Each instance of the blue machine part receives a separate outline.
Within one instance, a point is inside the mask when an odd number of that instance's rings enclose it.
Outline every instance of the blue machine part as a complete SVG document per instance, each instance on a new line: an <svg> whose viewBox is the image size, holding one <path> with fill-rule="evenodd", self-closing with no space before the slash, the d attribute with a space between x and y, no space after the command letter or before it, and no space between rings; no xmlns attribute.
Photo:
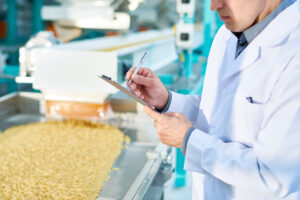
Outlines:
<svg viewBox="0 0 300 200"><path fill-rule="evenodd" d="M193 52L188 50L183 50L182 55L183 53L183 61L182 59L184 72L184 77L190 77L192 73L193 69Z"/></svg>
<svg viewBox="0 0 300 200"><path fill-rule="evenodd" d="M204 37L204 42L202 46L201 45L201 50L203 55L206 59L207 60L210 50L214 37L216 34L218 30L223 24L218 15L217 12L212 12L210 9L210 0L204 0L203 20L204 32L203 39ZM206 70L207 63L208 62L203 62L202 65L203 71L202 69L202 74L201 74L203 77L204 78Z"/></svg>
<svg viewBox="0 0 300 200"><path fill-rule="evenodd" d="M187 13L183 15L182 20L185 22L183 23L190 24L194 24L195 22L195 17L194 16L190 17Z"/></svg>
<svg viewBox="0 0 300 200"><path fill-rule="evenodd" d="M33 15L32 22L32 33L35 34L44 29L43 22L41 14L41 12L44 0L33 0L32 9L32 17Z"/></svg>
<svg viewBox="0 0 300 200"><path fill-rule="evenodd" d="M162 82L165 86L171 86L174 82L174 76L171 74L158 74L158 76Z"/></svg>
<svg viewBox="0 0 300 200"><path fill-rule="evenodd" d="M18 34L17 27L17 0L6 0L7 8L6 16L7 30L7 34L6 41L5 41L8 45L12 45L16 44L17 40L17 32Z"/></svg>
<svg viewBox="0 0 300 200"><path fill-rule="evenodd" d="M17 14L17 0L6 0L7 8L6 14L7 34L5 42L8 45L16 45L21 40L18 36ZM41 12L44 0L33 0L32 3L32 34L34 34L44 29L43 24L42 15L41 17Z"/></svg>
<svg viewBox="0 0 300 200"><path fill-rule="evenodd" d="M176 157L175 164L176 162L175 169L175 177L174 186L177 187L182 187L186 185L186 171L184 169L184 162L185 158L180 149L178 148L176 148ZM186 89L179 89L181 90L176 91L181 94L190 94L190 90Z"/></svg>
<svg viewBox="0 0 300 200"><path fill-rule="evenodd" d="M4 76L7 75L7 78L4 78L0 79L0 83L2 88L1 89L1 93L6 94L18 91L18 86L14 79L14 77L18 75L19 73L19 66L6 66L3 68L3 72Z"/></svg>
<svg viewBox="0 0 300 200"><path fill-rule="evenodd" d="M184 169L184 162L185 158L183 154L182 154L180 149L176 148L176 160L175 173L175 177L174 186L177 187L182 187L186 185L186 171Z"/></svg>
<svg viewBox="0 0 300 200"><path fill-rule="evenodd" d="M1 70L3 74L2 78L0 78L0 95L13 92L18 91L19 88L13 77L17 76L19 72L18 59L19 55L18 54L18 50L8 52L10 62L9 65L4 66ZM7 9L6 13L7 35L5 39L0 41L3 44L12 47L18 46L24 42L25 42L24 38L20 38L18 35L17 14L17 10L18 6L17 4L17 0L6 0ZM43 30L43 21L41 15L41 11L43 4L44 0L32 0L32 33L34 34L42 30Z"/></svg>

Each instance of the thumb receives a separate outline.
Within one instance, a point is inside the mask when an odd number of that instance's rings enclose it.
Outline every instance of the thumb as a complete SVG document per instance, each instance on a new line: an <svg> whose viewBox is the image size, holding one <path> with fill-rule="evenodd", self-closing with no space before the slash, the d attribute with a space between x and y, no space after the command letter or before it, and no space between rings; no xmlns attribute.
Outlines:
<svg viewBox="0 0 300 200"><path fill-rule="evenodd" d="M171 116L175 116L175 113L173 112L166 112L168 113L164 113L163 115L173 117Z"/></svg>
<svg viewBox="0 0 300 200"><path fill-rule="evenodd" d="M144 109L145 113L150 117L155 120L159 120L163 118L163 115L158 113L159 112L154 111L153 109L148 106L145 106Z"/></svg>
<svg viewBox="0 0 300 200"><path fill-rule="evenodd" d="M146 86L150 86L153 85L153 79L151 78L136 74L135 73L132 77L132 79L135 83Z"/></svg>

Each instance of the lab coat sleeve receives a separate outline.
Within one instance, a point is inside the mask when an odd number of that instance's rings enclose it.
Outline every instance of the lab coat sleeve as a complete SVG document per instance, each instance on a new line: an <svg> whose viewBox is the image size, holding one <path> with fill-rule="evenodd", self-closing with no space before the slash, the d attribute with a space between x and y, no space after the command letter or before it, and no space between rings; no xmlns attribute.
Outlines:
<svg viewBox="0 0 300 200"><path fill-rule="evenodd" d="M300 54L298 54L283 71L277 83L273 88L271 100L267 104L265 109L264 118L258 137L253 147L249 147L236 142L225 142L218 138L197 129L192 132L187 145L185 165L185 169L197 172L206 172L228 184L245 188L245 191L265 192L269 192L280 198L284 197L292 193L299 191L300 185L300 78Z"/></svg>
<svg viewBox="0 0 300 200"><path fill-rule="evenodd" d="M204 117L201 110L199 109L200 105L201 97L200 95L184 95L173 92L171 92L171 94L172 98L168 109L167 112L175 112L184 114L190 121L194 127L199 128L200 123L196 120L203 119L204 119Z"/></svg>

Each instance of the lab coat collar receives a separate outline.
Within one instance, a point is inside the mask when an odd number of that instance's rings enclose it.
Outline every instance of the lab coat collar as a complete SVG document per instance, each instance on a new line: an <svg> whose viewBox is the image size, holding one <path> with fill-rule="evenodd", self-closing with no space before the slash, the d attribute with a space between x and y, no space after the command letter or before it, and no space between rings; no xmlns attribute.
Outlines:
<svg viewBox="0 0 300 200"><path fill-rule="evenodd" d="M300 25L300 0L297 0L296 2L287 8L273 20L257 38L256 44L257 43L258 43L264 48L269 48L277 46L283 43L283 40L285 40L287 36L291 33L293 29Z"/></svg>
<svg viewBox="0 0 300 200"><path fill-rule="evenodd" d="M229 68L221 80L222 81L230 77L240 71L248 67L252 66L252 64L256 62L261 56L262 52L270 48L274 48L276 47L280 48L285 42L292 31L294 29L300 24L300 0L297 0L294 4L287 8L272 21L248 46L236 59L233 58L236 47L237 40L233 33L227 43L229 54L232 60L231 65L226 67Z"/></svg>

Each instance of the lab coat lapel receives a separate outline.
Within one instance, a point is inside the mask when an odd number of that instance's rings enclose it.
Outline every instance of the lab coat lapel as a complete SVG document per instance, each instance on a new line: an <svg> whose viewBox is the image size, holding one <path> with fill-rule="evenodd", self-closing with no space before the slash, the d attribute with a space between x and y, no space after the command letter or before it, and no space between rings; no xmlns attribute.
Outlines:
<svg viewBox="0 0 300 200"><path fill-rule="evenodd" d="M280 46L287 35L291 33L291 32L300 22L300 2L299 0L285 10L270 23L261 34L260 33L236 59L228 59L234 61L231 63L227 63L227 70L223 77L222 81L243 70L246 68L254 65L254 63L260 59L262 54L261 52L273 47ZM228 51L236 50L236 40L231 39L228 48L232 48ZM230 56L234 56L236 54L229 54Z"/></svg>
<svg viewBox="0 0 300 200"><path fill-rule="evenodd" d="M230 77L240 71L250 66L256 61L260 58L260 47L257 45L251 45L251 44L236 58L238 59L234 59L235 55L236 45L234 49L231 45L227 48L231 48L228 50L235 53L230 53L227 55L233 56L233 59L231 58L228 59L233 61L231 63L230 65L230 61L226 66L227 69L224 76L223 77L222 81ZM236 43L236 42L234 43L235 45Z"/></svg>

